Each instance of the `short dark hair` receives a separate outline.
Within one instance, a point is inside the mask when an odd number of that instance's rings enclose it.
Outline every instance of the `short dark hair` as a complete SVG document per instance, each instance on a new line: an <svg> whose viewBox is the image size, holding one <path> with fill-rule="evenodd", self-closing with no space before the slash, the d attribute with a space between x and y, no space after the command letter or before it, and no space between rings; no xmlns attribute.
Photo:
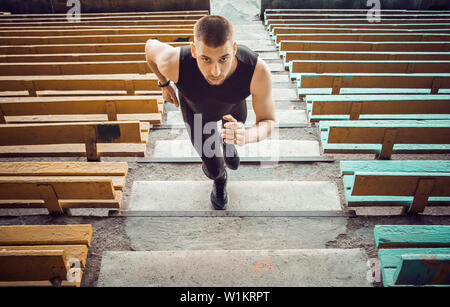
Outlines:
<svg viewBox="0 0 450 307"><path fill-rule="evenodd" d="M233 38L234 34L233 31L233 27L230 21L222 16L214 15L209 15L203 17L196 22L194 26L194 34L196 41L201 41L210 47L216 48L225 44L228 40Z"/></svg>

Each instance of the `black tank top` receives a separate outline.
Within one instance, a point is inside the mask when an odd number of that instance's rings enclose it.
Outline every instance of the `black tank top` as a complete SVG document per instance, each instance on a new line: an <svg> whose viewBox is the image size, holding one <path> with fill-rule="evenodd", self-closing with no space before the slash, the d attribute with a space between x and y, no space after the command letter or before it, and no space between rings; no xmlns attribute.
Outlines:
<svg viewBox="0 0 450 307"><path fill-rule="evenodd" d="M196 113L210 113L215 110L218 112L221 110L229 109L237 104L244 102L246 98L250 95L250 85L257 61L258 54L247 47L238 43L236 55L238 62L235 72L219 86L213 86L208 83L200 71L197 65L196 59L192 57L190 46L186 46L180 47L179 78L176 84L179 91L180 98L184 98L191 109Z"/></svg>

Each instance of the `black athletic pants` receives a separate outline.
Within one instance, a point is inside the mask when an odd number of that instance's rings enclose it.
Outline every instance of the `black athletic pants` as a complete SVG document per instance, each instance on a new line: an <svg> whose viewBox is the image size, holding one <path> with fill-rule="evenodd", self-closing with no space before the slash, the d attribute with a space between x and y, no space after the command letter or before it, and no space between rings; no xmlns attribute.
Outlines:
<svg viewBox="0 0 450 307"><path fill-rule="evenodd" d="M225 174L225 169L224 156L227 152L227 157L234 157L235 145L224 143L220 133L217 129L217 121L221 119L221 126L224 130L224 124L229 121L222 119L224 115L230 114L239 122L245 123L247 116L247 106L245 100L235 104L224 104L220 106L212 106L208 112L198 113L194 113L183 95L178 91L181 112L192 144L202 160L203 171L207 177L213 180L223 178ZM222 149L216 148L215 144L221 144ZM204 126L208 124L206 131ZM196 141L195 135L199 136ZM210 124L214 121L214 125ZM193 126L197 123L197 127ZM211 129L212 125L215 128Z"/></svg>

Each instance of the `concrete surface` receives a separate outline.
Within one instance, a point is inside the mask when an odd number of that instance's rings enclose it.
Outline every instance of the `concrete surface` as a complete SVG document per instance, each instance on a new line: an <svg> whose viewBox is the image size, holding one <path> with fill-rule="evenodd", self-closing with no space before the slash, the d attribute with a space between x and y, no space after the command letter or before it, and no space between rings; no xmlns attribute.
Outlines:
<svg viewBox="0 0 450 307"><path fill-rule="evenodd" d="M227 184L228 200L227 211L341 211L337 188L333 182L273 181L233 181L231 173ZM196 210L201 211L205 210L209 211L213 210L210 203L210 195L212 188L212 180L207 181L134 181L129 210L146 211L187 211Z"/></svg>
<svg viewBox="0 0 450 307"><path fill-rule="evenodd" d="M300 250L246 250L176 251L108 252L104 252L98 286L123 286L170 287L174 286L189 287L202 287L206 286L217 287L261 287L336 286L362 287L370 284L366 281L367 265L367 257L362 249L302 249Z"/></svg>
<svg viewBox="0 0 450 307"><path fill-rule="evenodd" d="M257 143L250 143L243 146L238 146L236 147L240 157L255 157L263 158L271 157L274 161L287 157L320 157L319 143L315 141L265 139ZM188 138L185 128L181 137L183 139L169 140L157 140L151 157L156 158L199 158L198 162L201 162L199 155ZM210 146L205 142L203 149L204 152L214 154ZM218 148L219 152L217 153L223 156L222 149ZM206 151L209 147L210 151Z"/></svg>

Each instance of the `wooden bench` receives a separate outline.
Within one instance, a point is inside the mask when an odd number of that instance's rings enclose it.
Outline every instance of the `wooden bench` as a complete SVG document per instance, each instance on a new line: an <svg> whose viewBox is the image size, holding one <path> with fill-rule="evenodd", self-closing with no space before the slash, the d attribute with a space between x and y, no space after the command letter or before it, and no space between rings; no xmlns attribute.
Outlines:
<svg viewBox="0 0 450 307"><path fill-rule="evenodd" d="M373 153L377 154L379 159L390 159L392 153L448 153L450 150L450 120L427 120L419 121L407 120L397 121L393 120L375 121L368 120L366 121L320 121L319 126L321 137L323 153Z"/></svg>
<svg viewBox="0 0 450 307"><path fill-rule="evenodd" d="M268 14L322 14L326 15L331 14L367 14L367 9L277 9L264 9L264 16ZM417 10L395 9L383 9L383 14L427 14L446 13L450 13L450 10Z"/></svg>
<svg viewBox="0 0 450 307"><path fill-rule="evenodd" d="M22 45L0 46L0 53L4 55L9 54L56 54L73 53L75 49L79 53L115 53L144 52L145 48L145 43L129 43L119 44L110 43L106 44L71 44L49 45ZM179 47L189 45L189 42L170 42L168 44L174 47Z"/></svg>
<svg viewBox="0 0 450 307"><path fill-rule="evenodd" d="M404 51L413 52L445 52L450 51L450 42L372 42L350 41L281 41L279 51L346 51L350 52L357 51L389 51L406 52Z"/></svg>
<svg viewBox="0 0 450 307"><path fill-rule="evenodd" d="M450 52L393 52L389 51L381 52L375 52L355 51L350 53L343 51L281 51L279 56L283 57L283 63L286 70L289 70L289 61L299 60L301 61L308 60L339 61L344 60L365 61L377 61L381 60L394 61L394 60L401 61L450 61ZM7 62L18 62L20 61L25 62L25 58L26 57L28 61L41 61L29 56L12 56L5 55L0 57L0 61ZM61 56L53 59L57 61L64 61L64 58ZM47 58L42 58L43 62ZM123 60L131 60L126 58Z"/></svg>
<svg viewBox="0 0 450 307"><path fill-rule="evenodd" d="M88 248L91 244L93 230L91 225L82 224L80 225L34 225L0 226L0 287L17 286L65 286L80 287L83 273L86 263L88 252Z"/></svg>
<svg viewBox="0 0 450 307"><path fill-rule="evenodd" d="M51 62L53 63L58 62L107 62L132 61L132 62L145 61L146 60L144 52L137 52L133 53L100 53L96 54L92 53L86 53L78 54L80 53L60 54L28 54L6 55L0 55L0 63L28 63Z"/></svg>
<svg viewBox="0 0 450 307"><path fill-rule="evenodd" d="M288 23L282 24L272 24L267 27L268 31L273 35L273 28L290 28L303 27L326 28L334 27L356 29L362 28L379 29L395 28L393 29L440 29L448 27L448 22L439 21L438 23L424 23L420 22L410 23L375 23L371 24L367 23L354 23L352 20L346 22L342 22L337 25L336 23L312 23L292 24Z"/></svg>
<svg viewBox="0 0 450 307"><path fill-rule="evenodd" d="M416 286L450 286L450 226L430 225L376 225L374 229L374 233L382 275L383 285L387 287Z"/></svg>
<svg viewBox="0 0 450 307"><path fill-rule="evenodd" d="M107 44L144 43L150 39L156 39L162 42L193 42L193 35L192 31L186 31L182 33L170 34L135 34L113 35L90 35L80 36L82 35L74 36L45 36L41 37L33 36L21 36L17 37L7 36L0 37L0 45L46 45L69 44Z"/></svg>
<svg viewBox="0 0 450 307"><path fill-rule="evenodd" d="M366 16L363 18L324 18L322 19L318 18L314 19L310 18L300 19L268 19L266 22L267 27L274 26L277 25L277 26L285 24L293 25L312 24L342 24L346 23L359 24L369 24ZM390 19L386 18L381 18L380 22L377 22L377 24L404 24L427 23L448 23L449 19L447 18L418 18L412 19L394 18ZM0 26L3 26L3 23L0 23Z"/></svg>
<svg viewBox="0 0 450 307"><path fill-rule="evenodd" d="M165 15L207 15L209 14L208 10L193 10L189 11L162 11L140 12L119 12L97 13L83 13L83 16L90 17L115 16L142 16ZM66 14L57 13L53 14L48 14L42 13L44 14L14 14L7 16L3 16L6 18L28 19L32 19L38 17L65 17L68 15Z"/></svg>
<svg viewBox="0 0 450 307"><path fill-rule="evenodd" d="M46 91L60 91L68 93L71 91L122 91L129 95L135 95L137 91L161 91L157 84L157 77L153 74L127 74L110 74L108 75L87 75L33 76L0 76L0 92L14 92L27 91L30 96L36 97ZM142 63L141 68L144 69L146 63Z"/></svg>
<svg viewBox="0 0 450 307"><path fill-rule="evenodd" d="M430 90L430 94L438 94L441 90L450 88L450 74L441 74L437 73L427 74L416 74L410 73L406 74L396 73L344 73L325 73L321 74L313 73L306 73L298 76L297 81L298 95L305 95L305 89L322 89L331 90L331 95L337 95L341 93L341 89L346 88L371 89L381 89L378 93L386 93L386 89L421 89Z"/></svg>
<svg viewBox="0 0 450 307"><path fill-rule="evenodd" d="M130 15L126 16L122 15L106 15L100 16L84 15L80 16L80 21L156 21L165 20L163 21L172 20L197 20L207 15L203 14L185 14L181 13L176 15L172 14L162 15L163 14L143 15ZM64 22L69 23L67 16L56 16L54 17L38 16L31 18L16 18L11 18L5 17L0 19L0 23L13 23L34 22L38 23L43 22Z"/></svg>
<svg viewBox="0 0 450 307"><path fill-rule="evenodd" d="M423 160L403 160L399 161L340 161L340 169L344 184L346 204L349 207L370 207L393 206L400 206L404 208L404 212L413 213L423 212L426 206L450 206L450 161L445 161L433 160L429 161Z"/></svg>
<svg viewBox="0 0 450 307"><path fill-rule="evenodd" d="M275 36L275 41L277 45L282 41L346 41L381 42L385 41L390 42L406 42L417 41L421 42L430 41L450 41L450 34L440 33L341 33L337 34L333 33L307 33L303 34L279 34ZM14 43L14 41L10 41L5 39L5 41Z"/></svg>
<svg viewBox="0 0 450 307"><path fill-rule="evenodd" d="M315 73L319 74L324 73L446 73L450 71L450 61L432 61L406 60L402 61L394 60L365 61L361 60L295 60L288 63L291 81L299 77L304 73ZM13 64L0 64L0 72L3 65L15 65Z"/></svg>
<svg viewBox="0 0 450 307"><path fill-rule="evenodd" d="M16 97L0 98L0 124L11 123L51 122L96 121L117 121L136 120L149 122L151 124L161 124L164 104L162 96L101 96L79 97L68 96L70 97Z"/></svg>
<svg viewBox="0 0 450 307"><path fill-rule="evenodd" d="M134 121L111 121L113 122L60 123L38 124L0 124L0 157L29 156L86 156L88 161L99 161L101 156L145 156L149 129L149 124L144 122Z"/></svg>
<svg viewBox="0 0 450 307"><path fill-rule="evenodd" d="M92 21L94 20L75 22L79 26L143 26L156 25L160 26L173 25L194 25L198 19L176 19L170 20L164 19L166 20L120 20L116 21L110 20L103 20ZM69 26L73 23L67 21L41 22L29 22L25 21L17 22L0 22L0 27L15 27L38 26L56 26L60 27Z"/></svg>
<svg viewBox="0 0 450 307"><path fill-rule="evenodd" d="M356 19L367 18L367 12L363 13L344 14L336 13L329 13L325 14L321 13L307 13L309 14L301 13L278 14L276 13L265 13L265 20L266 26L269 21L275 21L280 20L287 21L291 20L314 19ZM387 19L403 19L407 20L424 19L434 19L449 18L450 14L442 13L421 14L407 13L402 13L400 14L387 14L383 17Z"/></svg>
<svg viewBox="0 0 450 307"><path fill-rule="evenodd" d="M127 162L0 162L0 209L35 208L46 208L52 214L59 214L70 213L70 209L81 208L120 208L128 170Z"/></svg>
<svg viewBox="0 0 450 307"><path fill-rule="evenodd" d="M362 28L338 27L340 28L332 27L305 27L274 27L271 33L274 40L279 36L290 34L290 35L307 34L317 34L324 33L333 34L352 33L356 34L361 33L361 34L378 33L393 33L398 34L417 33L421 34L436 33L450 33L450 29L428 28L420 28L416 29L404 28ZM8 31L1 31L2 35L10 35L15 36L11 34L6 34ZM50 35L43 32L42 31L42 35ZM22 33L21 31L16 33Z"/></svg>
<svg viewBox="0 0 450 307"><path fill-rule="evenodd" d="M0 30L0 37L6 37L13 36L19 37L23 36L30 37L40 36L41 37L45 36L52 37L85 36L114 35L140 35L147 34L145 35L178 34L186 35L186 33L193 34L193 25L189 25L185 27L175 28L162 28L164 27L156 28L111 28L81 28L75 29L71 28L67 29L51 29L47 30L41 29L34 29L34 28L23 30Z"/></svg>
<svg viewBox="0 0 450 307"><path fill-rule="evenodd" d="M395 119L450 119L450 95L308 95L305 97L308 119L312 122L317 122L321 120L348 120L369 119L373 120L388 119L392 120Z"/></svg>
<svg viewBox="0 0 450 307"><path fill-rule="evenodd" d="M14 32L17 31L23 32L26 31L44 31L46 32L42 34L47 35L46 33L52 33L55 31L64 31L64 33L71 33L75 30L90 30L94 31L99 30L111 31L118 30L124 30L133 31L133 29L153 31L162 30L177 30L192 31L195 24L187 24L151 25L128 25L117 26L119 25L111 26L101 26L77 25L77 23L72 23L72 24L61 26L42 26L38 25L18 26L0 26L0 30L5 32L10 31ZM44 30L50 31L48 32Z"/></svg>
<svg viewBox="0 0 450 307"><path fill-rule="evenodd" d="M102 61L98 62L67 62L57 63L53 62L17 63L0 63L0 76L20 76L49 75L87 75L110 74L149 74L153 72L146 61Z"/></svg>

